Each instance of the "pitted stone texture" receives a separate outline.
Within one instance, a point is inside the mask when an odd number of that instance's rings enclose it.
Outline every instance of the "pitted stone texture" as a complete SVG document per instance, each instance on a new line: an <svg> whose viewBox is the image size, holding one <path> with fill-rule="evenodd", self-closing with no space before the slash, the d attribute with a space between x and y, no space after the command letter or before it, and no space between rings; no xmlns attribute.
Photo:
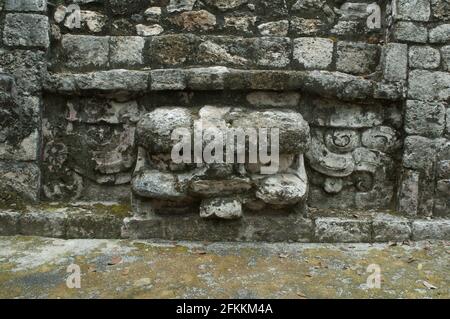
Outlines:
<svg viewBox="0 0 450 319"><path fill-rule="evenodd" d="M298 176L293 174L278 174L265 178L258 187L256 194L256 197L269 204L278 205L289 205L298 203L306 199L307 191L308 187L306 175L302 179Z"/></svg>
<svg viewBox="0 0 450 319"><path fill-rule="evenodd" d="M229 220L238 219L242 217L242 204L237 199L227 198L210 198L202 201L200 208L200 217L205 218L216 218L220 219Z"/></svg>
<svg viewBox="0 0 450 319"><path fill-rule="evenodd" d="M424 22L429 21L431 13L430 0L393 0L397 2L397 13L396 18L401 20L420 21Z"/></svg>
<svg viewBox="0 0 450 319"><path fill-rule="evenodd" d="M21 198L26 201L37 201L39 196L40 176L40 171L36 163L16 162L0 162L0 198L7 203L11 202L18 203Z"/></svg>
<svg viewBox="0 0 450 319"><path fill-rule="evenodd" d="M21 214L17 212L5 211L6 212L0 211L0 236L11 236L18 235L19 233L19 222L20 216Z"/></svg>
<svg viewBox="0 0 450 319"><path fill-rule="evenodd" d="M137 12L145 10L150 2L147 0L109 0L109 5L111 12L115 15L123 15L130 14L130 15ZM84 3L89 3L94 1L85 0L89 1Z"/></svg>
<svg viewBox="0 0 450 319"><path fill-rule="evenodd" d="M410 221L406 218L385 214L377 214L373 220L373 224L374 242L387 242L391 241L398 242L402 242L410 239L411 235L411 230Z"/></svg>
<svg viewBox="0 0 450 319"><path fill-rule="evenodd" d="M258 38L255 42L255 62L257 66L266 67L281 68L285 67L290 63L291 41L289 38L264 37Z"/></svg>
<svg viewBox="0 0 450 319"><path fill-rule="evenodd" d="M69 35L71 34L62 36L61 44L64 54L63 60L67 60L63 67L71 69L101 69L108 66L109 44L109 37L92 36L82 35Z"/></svg>
<svg viewBox="0 0 450 319"><path fill-rule="evenodd" d="M389 43L383 46L382 63L383 77L388 81L405 81L407 77L408 65L408 44Z"/></svg>
<svg viewBox="0 0 450 319"><path fill-rule="evenodd" d="M132 186L133 192L138 195L143 197L150 198L173 200L181 199L187 196L184 193L179 191L178 182L176 176L170 173L166 173L160 172L156 170L151 170L138 173L133 179Z"/></svg>
<svg viewBox="0 0 450 319"><path fill-rule="evenodd" d="M179 15L170 19L176 25L180 27L184 30L192 32L196 31L198 32L209 31L214 29L217 23L216 16L209 12L205 10L200 10L196 11L192 11L184 12Z"/></svg>
<svg viewBox="0 0 450 319"><path fill-rule="evenodd" d="M334 43L332 40L323 38L299 38L294 40L294 50L293 57L295 61L296 61L306 69L325 69L329 68L333 61L333 53Z"/></svg>
<svg viewBox="0 0 450 319"><path fill-rule="evenodd" d="M397 22L394 28L394 36L397 41L404 42L426 43L428 39L428 29L424 26L422 26L416 23L410 22Z"/></svg>
<svg viewBox="0 0 450 319"><path fill-rule="evenodd" d="M145 36L145 37L158 35L164 32L164 31L163 27L158 24L154 24L147 26L148 25L139 24L137 25L136 26L136 31L137 35L141 36Z"/></svg>
<svg viewBox="0 0 450 319"><path fill-rule="evenodd" d="M364 43L342 42L337 43L337 57L336 66L337 70L347 73L354 74L368 74L374 71L376 66L378 65L378 52L379 50L377 45L366 44Z"/></svg>
<svg viewBox="0 0 450 319"><path fill-rule="evenodd" d="M174 144L171 138L172 133L175 129L184 128L191 130L193 126L193 118L189 110L182 108L159 108L152 112L145 115L138 124L137 129L138 144L155 153L170 153Z"/></svg>
<svg viewBox="0 0 450 319"><path fill-rule="evenodd" d="M209 5L210 5L222 11L226 11L237 8L238 7L248 2L248 0L206 0L205 2Z"/></svg>
<svg viewBox="0 0 450 319"><path fill-rule="evenodd" d="M22 11L27 12L25 11L36 12L45 12L47 8L47 0L6 0L5 2L4 9L7 11Z"/></svg>
<svg viewBox="0 0 450 319"><path fill-rule="evenodd" d="M450 240L450 220L442 219L437 219L435 220L419 220L413 221L412 225L413 237L414 240L441 239L444 240Z"/></svg>
<svg viewBox="0 0 450 319"><path fill-rule="evenodd" d="M56 212L52 214L45 214L38 212L31 212L25 213L20 217L20 234L27 236L38 236L47 237L64 238L66 234L66 224L67 214L60 212Z"/></svg>
<svg viewBox="0 0 450 319"><path fill-rule="evenodd" d="M48 48L50 43L49 36L49 24L48 19L46 16L34 14L24 14L18 13L16 14L7 14L5 20L5 24L3 32L3 41L5 45L12 46L33 47Z"/></svg>
<svg viewBox="0 0 450 319"><path fill-rule="evenodd" d="M315 238L320 242L371 242L371 232L372 228L370 220L337 218L317 218L315 222Z"/></svg>
<svg viewBox="0 0 450 319"><path fill-rule="evenodd" d="M420 175L419 171L404 169L400 178L401 178L399 190L398 203L398 208L399 212L404 213L408 215L414 216L418 214L419 204L419 187Z"/></svg>
<svg viewBox="0 0 450 319"><path fill-rule="evenodd" d="M197 0L170 0L170 2L168 6L167 5L167 10L169 13L187 11L191 11L193 8Z"/></svg>
<svg viewBox="0 0 450 319"><path fill-rule="evenodd" d="M287 36L289 29L289 21L287 20L282 20L278 21L275 21L261 24L257 27L261 35L266 36Z"/></svg>
<svg viewBox="0 0 450 319"><path fill-rule="evenodd" d="M425 137L417 136L408 136L405 140L405 149L403 157L403 166L411 169L422 170L429 172L432 168L437 155L444 145L445 139L430 139Z"/></svg>
<svg viewBox="0 0 450 319"><path fill-rule="evenodd" d="M450 2L443 0L431 0L431 4L432 8L433 16L436 20L441 21L449 21L450 19Z"/></svg>
<svg viewBox="0 0 450 319"><path fill-rule="evenodd" d="M30 95L41 91L42 79L46 72L46 68L47 64L45 58L45 53L37 50L10 50L0 49L0 69L9 74L14 75L15 81L15 88L19 94L23 94Z"/></svg>
<svg viewBox="0 0 450 319"><path fill-rule="evenodd" d="M408 94L411 99L422 100L437 100L446 101L450 96L450 73L446 72L440 72L436 71L434 72L422 70L415 70L410 72L409 81L409 87Z"/></svg>
<svg viewBox="0 0 450 319"><path fill-rule="evenodd" d="M91 238L106 239L120 238L121 234L121 229L123 222L123 218L109 214L103 214L93 213L86 211L88 212L81 212L78 214L69 214L66 222L68 226L66 232L66 238L70 239L73 238L87 239Z"/></svg>
<svg viewBox="0 0 450 319"><path fill-rule="evenodd" d="M412 100L408 100L406 105L405 126L405 131L411 135L418 135L432 137L439 137L443 134L445 127L445 122L446 112L445 103L441 102L428 102Z"/></svg>
<svg viewBox="0 0 450 319"><path fill-rule="evenodd" d="M185 72L186 76L186 88L193 90L224 90L225 79L226 75L230 72L228 68L219 66L215 67L199 68L190 69Z"/></svg>
<svg viewBox="0 0 450 319"><path fill-rule="evenodd" d="M438 26L433 29L430 30L429 35L430 43L438 43L447 44L450 40L450 24L445 24Z"/></svg>
<svg viewBox="0 0 450 319"><path fill-rule="evenodd" d="M157 91L164 90L184 90L186 87L186 74L185 70L179 69L162 69L158 70L152 70L150 75L151 81L151 90Z"/></svg>
<svg viewBox="0 0 450 319"><path fill-rule="evenodd" d="M279 129L279 147L280 153L292 154L303 153L307 150L310 144L310 132L308 124L299 113L293 111L267 110L268 111L247 112L237 113L238 116L233 120L233 128L253 128L257 129L262 128L269 129Z"/></svg>
<svg viewBox="0 0 450 319"><path fill-rule="evenodd" d="M274 107L287 108L296 107L300 100L300 94L296 92L278 92L262 91L253 92L248 94L246 98L249 103L253 106L258 107Z"/></svg>
<svg viewBox="0 0 450 319"><path fill-rule="evenodd" d="M450 72L450 45L449 45L441 48L441 52L443 64L444 70Z"/></svg>
<svg viewBox="0 0 450 319"><path fill-rule="evenodd" d="M102 71L78 74L70 74L66 73L49 76L44 83L45 89L51 92L61 92L65 93L77 91L85 91L96 90L112 92L118 94L122 92L138 92L147 91L149 79L149 72L145 71L135 71L131 70L117 69L118 70Z"/></svg>
<svg viewBox="0 0 450 319"><path fill-rule="evenodd" d="M409 64L411 68L420 69L434 69L438 68L440 64L441 58L439 50L428 46L411 46L409 52Z"/></svg>
<svg viewBox="0 0 450 319"><path fill-rule="evenodd" d="M125 67L137 67L142 65L144 61L143 56L143 52L145 43L145 39L141 37L111 37L110 50L110 62L112 67L116 68Z"/></svg>

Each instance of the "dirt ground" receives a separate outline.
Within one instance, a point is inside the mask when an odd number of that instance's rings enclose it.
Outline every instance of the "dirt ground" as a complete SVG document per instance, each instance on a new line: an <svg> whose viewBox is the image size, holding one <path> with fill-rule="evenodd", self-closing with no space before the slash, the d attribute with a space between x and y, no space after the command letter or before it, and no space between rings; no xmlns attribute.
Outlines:
<svg viewBox="0 0 450 319"><path fill-rule="evenodd" d="M144 241L110 240L64 240L33 237L0 237L0 298L7 298L450 298L450 243L439 241L432 242L376 244L282 244L202 243Z"/></svg>

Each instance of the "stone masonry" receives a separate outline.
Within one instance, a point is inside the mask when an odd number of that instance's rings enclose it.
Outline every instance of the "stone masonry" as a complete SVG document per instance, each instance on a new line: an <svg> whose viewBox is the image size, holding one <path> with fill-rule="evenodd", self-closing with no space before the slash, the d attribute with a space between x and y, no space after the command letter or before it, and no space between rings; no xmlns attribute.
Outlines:
<svg viewBox="0 0 450 319"><path fill-rule="evenodd" d="M29 234L58 237L120 237L201 240L359 242L402 241L412 239L450 239L450 1L442 0L53 0L0 0L0 235ZM214 129L232 133L242 129L279 129L279 157L268 164L261 159L239 158L238 149L214 149L215 158L238 158L236 162L173 162L174 134L179 128L195 137ZM127 215L96 214L95 205L107 202L120 203ZM243 142L245 151L252 148L251 135ZM265 175L264 170L276 163L278 170ZM275 145L272 135L266 144Z"/></svg>

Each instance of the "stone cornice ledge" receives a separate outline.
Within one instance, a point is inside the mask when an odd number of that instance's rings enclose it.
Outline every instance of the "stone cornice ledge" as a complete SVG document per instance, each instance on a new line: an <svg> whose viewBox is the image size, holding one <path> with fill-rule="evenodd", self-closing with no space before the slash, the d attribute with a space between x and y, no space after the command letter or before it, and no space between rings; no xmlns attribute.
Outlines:
<svg viewBox="0 0 450 319"><path fill-rule="evenodd" d="M357 100L378 99L395 101L402 100L404 96L404 89L401 82L386 83L367 79L361 77L338 72L322 71L296 71L274 70L242 70L223 67L203 67L199 68L179 69L161 69L140 71L120 69L77 74L73 73L48 74L44 82L44 91L65 94L79 94L85 91L95 91L108 93L115 92L144 93L152 91L189 90L199 91L206 90L271 90L275 91L292 90L298 90L305 93L315 94L326 97L352 101Z"/></svg>

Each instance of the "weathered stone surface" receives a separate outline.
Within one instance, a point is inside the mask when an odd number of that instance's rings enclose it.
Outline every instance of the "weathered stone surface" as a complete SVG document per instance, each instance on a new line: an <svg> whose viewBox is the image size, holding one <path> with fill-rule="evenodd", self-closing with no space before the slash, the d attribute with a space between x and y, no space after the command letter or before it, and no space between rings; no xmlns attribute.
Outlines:
<svg viewBox="0 0 450 319"><path fill-rule="evenodd" d="M153 36L158 35L164 32L164 30L162 26L158 24L154 24L147 26L148 25L139 24L137 25L136 26L136 31L137 35L142 36Z"/></svg>
<svg viewBox="0 0 450 319"><path fill-rule="evenodd" d="M182 108L159 108L145 115L138 124L137 129L137 138L140 145L155 153L170 153L174 144L171 137L173 130L181 128L191 129L193 125L193 118L189 110Z"/></svg>
<svg viewBox="0 0 450 319"><path fill-rule="evenodd" d="M383 48L382 60L383 76L387 81L402 81L406 80L407 76L408 64L408 47L406 44L392 43L387 43Z"/></svg>
<svg viewBox="0 0 450 319"><path fill-rule="evenodd" d="M377 214L373 220L373 224L374 242L387 242L391 241L398 242L402 242L410 239L411 235L411 230L410 221L406 218L385 214Z"/></svg>
<svg viewBox="0 0 450 319"><path fill-rule="evenodd" d="M274 128L279 129L279 147L280 153L294 154L306 152L310 144L310 132L308 124L299 113L291 111L271 110L266 111L250 112L244 112L233 121L233 128L264 128L269 130Z"/></svg>
<svg viewBox="0 0 450 319"><path fill-rule="evenodd" d="M252 16L225 16L224 19L224 27L229 30L237 31L244 34L253 34L252 29L256 22L257 18L258 17Z"/></svg>
<svg viewBox="0 0 450 319"><path fill-rule="evenodd" d="M3 41L6 45L11 46L34 47L48 48L50 43L48 30L49 28L48 18L46 16L34 14L26 14L18 13L16 14L7 14L5 20L5 24L3 32Z"/></svg>
<svg viewBox="0 0 450 319"><path fill-rule="evenodd" d="M308 189L306 176L303 176L303 180L299 176L292 174L278 174L273 176L268 177L261 182L256 192L256 197L264 201L265 203L277 205L287 205L299 203L305 199L307 194L307 189Z"/></svg>
<svg viewBox="0 0 450 319"><path fill-rule="evenodd" d="M181 34L175 35L164 35L153 37L151 41L149 50L147 54L151 59L153 64L157 67L177 66L185 64L192 60L192 53L199 40L196 36L189 34Z"/></svg>
<svg viewBox="0 0 450 319"><path fill-rule="evenodd" d="M206 0L205 2L209 5L213 6L218 9L222 11L226 11L232 9L234 9L248 2L248 0Z"/></svg>
<svg viewBox="0 0 450 319"><path fill-rule="evenodd" d="M112 67L116 68L125 67L136 67L142 65L144 61L143 57L143 53L145 42L144 38L140 37L111 37L110 50L110 55L109 59Z"/></svg>
<svg viewBox="0 0 450 319"><path fill-rule="evenodd" d="M290 62L291 41L289 38L273 37L263 37L256 40L254 44L255 54L255 61L256 65L263 67L282 68L287 66Z"/></svg>
<svg viewBox="0 0 450 319"><path fill-rule="evenodd" d="M194 90L224 90L225 76L229 71L226 67L222 67L218 66L219 67L197 68L190 69L185 72L186 76L186 84L187 88Z"/></svg>
<svg viewBox="0 0 450 319"><path fill-rule="evenodd" d="M312 220L293 214L282 219L272 216L244 216L238 220L219 223L215 220L203 219L197 216L188 216L181 218L167 218L163 220L156 219L144 220L134 218L126 220L123 233L124 237L139 238L161 238L172 239L176 238L193 240L224 241L242 241L247 242L264 240L270 242L290 241L299 242L307 242L311 240L312 234Z"/></svg>
<svg viewBox="0 0 450 319"><path fill-rule="evenodd" d="M441 43L445 44L449 42L450 40L450 24L445 24L438 26L433 29L430 30L429 35L429 41L432 43Z"/></svg>
<svg viewBox="0 0 450 319"><path fill-rule="evenodd" d="M450 72L450 45L449 45L441 48L441 52L443 64L444 70L445 70Z"/></svg>
<svg viewBox="0 0 450 319"><path fill-rule="evenodd" d="M142 91L146 91L148 87L148 83L149 73L145 71L135 71L119 69L117 70L103 71L80 74L73 75L74 82L79 90L90 90L113 91L117 92L124 91L136 92Z"/></svg>
<svg viewBox="0 0 450 319"><path fill-rule="evenodd" d="M427 28L418 24L411 22L397 22L394 31L394 35L397 41L404 42L426 43L428 39L428 32Z"/></svg>
<svg viewBox="0 0 450 319"><path fill-rule="evenodd" d="M428 171L433 167L435 158L437 154L443 146L444 140L442 139L430 139L425 137L417 136L408 136L405 140L405 149L403 157L403 165L408 168L420 170L420 169Z"/></svg>
<svg viewBox="0 0 450 319"><path fill-rule="evenodd" d="M121 229L123 221L121 217L109 214L102 214L86 212L80 212L79 214L69 214L66 222L68 226L66 232L66 238L72 238L87 239L92 238L105 239L120 238L121 234Z"/></svg>
<svg viewBox="0 0 450 319"><path fill-rule="evenodd" d="M446 110L444 102L428 102L412 100L408 100L406 105L405 126L405 131L411 135L418 135L432 137L439 137L443 134L445 127L445 122Z"/></svg>
<svg viewBox="0 0 450 319"><path fill-rule="evenodd" d="M439 100L446 101L450 96L450 73L444 72L435 72L420 70L415 70L410 72L409 81L409 86L408 95L411 99L422 100Z"/></svg>
<svg viewBox="0 0 450 319"><path fill-rule="evenodd" d="M41 12L45 12L47 8L47 0L6 0L4 5L4 9L7 11L20 11Z"/></svg>
<svg viewBox="0 0 450 319"><path fill-rule="evenodd" d="M206 197L226 196L227 195L240 194L250 190L252 188L252 184L248 178L233 177L228 179L212 180L194 180L190 183L189 188L190 193L201 196Z"/></svg>
<svg viewBox="0 0 450 319"><path fill-rule="evenodd" d="M435 220L421 220L413 221L412 225L413 239L418 240L437 239L448 240L450 237L450 221L445 219L437 219Z"/></svg>
<svg viewBox="0 0 450 319"><path fill-rule="evenodd" d="M162 173L158 171L154 170L144 171L139 173L133 178L132 187L134 193L140 196L148 198L163 199L173 200L180 199L186 197L184 193L179 191L179 188L177 184L177 179L175 175L168 173Z"/></svg>
<svg viewBox="0 0 450 319"><path fill-rule="evenodd" d="M307 19L299 17L293 16L292 15L290 23L290 32L296 35L303 36L307 36L318 35L325 27L326 23L319 19Z"/></svg>
<svg viewBox="0 0 450 319"><path fill-rule="evenodd" d="M69 34L62 37L61 44L64 54L63 59L67 61L64 64L64 68L75 69L93 69L104 68L108 65L109 45L109 37L80 35L71 35Z"/></svg>
<svg viewBox="0 0 450 319"><path fill-rule="evenodd" d="M295 92L279 92L261 91L253 92L248 94L246 98L249 103L253 106L260 107L278 107L287 108L292 107L292 108L297 106L300 100L300 94Z"/></svg>
<svg viewBox="0 0 450 319"><path fill-rule="evenodd" d="M145 9L148 5L148 1L146 0L109 0L109 5L110 9L114 15L120 15L133 14Z"/></svg>
<svg viewBox="0 0 450 319"><path fill-rule="evenodd" d="M200 208L200 217L205 218L217 218L221 219L228 220L238 219L242 217L242 204L238 200L230 198L210 198L202 201Z"/></svg>
<svg viewBox="0 0 450 319"><path fill-rule="evenodd" d="M43 77L46 73L45 52L28 50L8 50L0 49L0 69L9 74L14 75L15 83L15 88L18 93L27 95L36 93L40 91Z"/></svg>
<svg viewBox="0 0 450 319"><path fill-rule="evenodd" d="M287 20L282 20L278 21L275 21L261 24L257 27L261 35L266 36L287 36L289 28L289 21Z"/></svg>
<svg viewBox="0 0 450 319"><path fill-rule="evenodd" d="M177 69L162 69L158 70L152 70L150 75L151 81L151 90L157 91L164 90L184 90L186 87L186 74L185 70Z"/></svg>
<svg viewBox="0 0 450 319"><path fill-rule="evenodd" d="M304 76L299 86L303 89L311 93L322 94L325 96L334 97L345 100L361 100L373 95L373 84L372 82L362 78L338 72L336 73L325 71L312 71Z"/></svg>
<svg viewBox="0 0 450 319"><path fill-rule="evenodd" d="M0 162L0 192L1 196L0 197L2 202L11 203L19 203L23 200L28 201L37 201L39 194L39 189L40 171L36 163L16 162Z"/></svg>
<svg viewBox="0 0 450 319"><path fill-rule="evenodd" d="M306 69L328 69L333 61L333 53L334 43L331 39L317 38L299 38L294 40L294 51L293 56L294 60L298 62L302 66Z"/></svg>
<svg viewBox="0 0 450 319"><path fill-rule="evenodd" d="M337 218L317 218L315 222L315 238L321 242L371 242L371 232L372 228L370 220Z"/></svg>
<svg viewBox="0 0 450 319"><path fill-rule="evenodd" d="M167 5L167 10L169 13L176 12L187 11L191 11L193 8L196 2L196 0L170 0L170 2L168 6Z"/></svg>
<svg viewBox="0 0 450 319"><path fill-rule="evenodd" d="M419 206L419 185L420 175L418 171L404 169L400 178L401 178L399 191L399 195L398 210L402 213L413 216L417 215Z"/></svg>
<svg viewBox="0 0 450 319"><path fill-rule="evenodd" d="M401 143L400 134L392 128L387 126L376 126L378 127L371 128L363 132L361 140L363 145L371 149L379 150L379 151L387 153L391 153L397 150L401 147Z"/></svg>
<svg viewBox="0 0 450 319"><path fill-rule="evenodd" d="M318 100L313 102L314 106L310 112L303 112L304 115L307 120L317 126L341 128L368 128L380 125L383 123L383 119L382 108L378 105L370 105L362 106L357 104Z"/></svg>
<svg viewBox="0 0 450 319"><path fill-rule="evenodd" d="M66 234L66 221L67 217L64 212L55 212L51 214L47 213L37 212L29 212L21 215L19 224L20 230L20 234L27 236L36 236L49 237L64 238Z"/></svg>
<svg viewBox="0 0 450 319"><path fill-rule="evenodd" d="M401 20L420 21L425 22L429 20L431 13L430 0L417 0L413 1L409 0L399 0L397 3L397 14L396 18Z"/></svg>
<svg viewBox="0 0 450 319"><path fill-rule="evenodd" d="M342 42L338 42L337 47L337 57L336 66L337 70L343 72L353 74L367 74L373 72L375 67L378 65L378 46L362 43Z"/></svg>
<svg viewBox="0 0 450 319"><path fill-rule="evenodd" d="M17 212L9 211L0 211L0 236L13 236L19 234L19 219L21 214Z"/></svg>
<svg viewBox="0 0 450 319"><path fill-rule="evenodd" d="M437 20L446 21L450 20L450 4L448 1L436 0L431 0L431 2L433 17Z"/></svg>
<svg viewBox="0 0 450 319"><path fill-rule="evenodd" d="M439 50L428 46L411 46L409 52L409 63L410 67L420 69L435 69L439 67L441 60L440 54Z"/></svg>
<svg viewBox="0 0 450 319"><path fill-rule="evenodd" d="M146 20L150 22L159 22L161 18L162 11L161 7L156 7L156 6L154 7L150 7L145 10L144 15Z"/></svg>
<svg viewBox="0 0 450 319"><path fill-rule="evenodd" d="M180 27L184 30L189 31L208 31L214 29L217 23L215 15L214 15L209 12L205 10L201 10L197 11L192 11L184 12L177 16L171 19L172 22Z"/></svg>

